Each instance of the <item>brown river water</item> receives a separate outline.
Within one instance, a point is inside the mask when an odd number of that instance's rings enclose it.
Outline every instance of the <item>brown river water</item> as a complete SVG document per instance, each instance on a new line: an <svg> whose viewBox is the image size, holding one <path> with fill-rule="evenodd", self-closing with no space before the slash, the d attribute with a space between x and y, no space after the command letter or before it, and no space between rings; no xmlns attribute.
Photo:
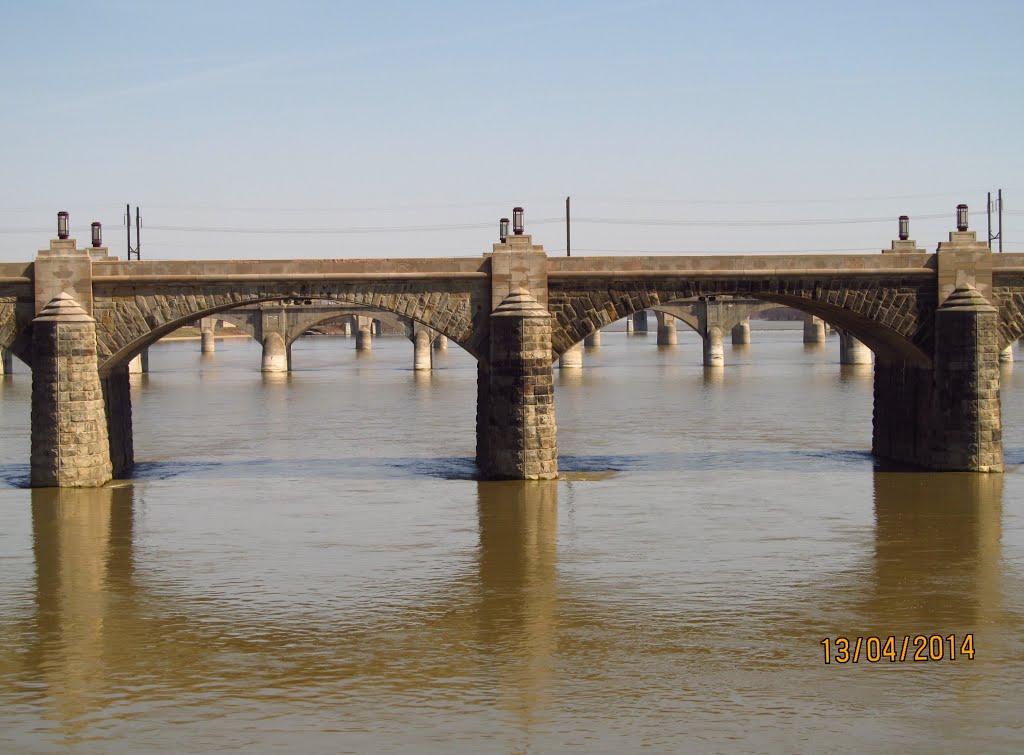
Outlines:
<svg viewBox="0 0 1024 755"><path fill-rule="evenodd" d="M262 376L259 347L250 341L219 341L214 355L200 355L198 341L162 343L151 349L151 374L132 378L137 466L133 478L96 491L28 490L30 373L22 366L0 385L0 752L561 752L1019 751L1024 749L1024 472L1024 364L1004 368L1002 393L1007 467L1005 475L930 474L882 469L870 458L871 367L839 367L836 336L823 347L804 347L799 330L755 331L751 347L726 347L726 369L706 373L697 336L680 330L680 346L659 348L650 336L609 333L580 374L556 373L561 480L547 483L483 483L473 479L476 365L453 345L428 376L412 372L412 345L402 337L376 338L372 354L357 355L352 338L308 337L295 344L292 375ZM905 661L865 657L889 637L912 642ZM913 662L915 636L940 636L939 660ZM838 663L838 637L865 642L858 663Z"/></svg>

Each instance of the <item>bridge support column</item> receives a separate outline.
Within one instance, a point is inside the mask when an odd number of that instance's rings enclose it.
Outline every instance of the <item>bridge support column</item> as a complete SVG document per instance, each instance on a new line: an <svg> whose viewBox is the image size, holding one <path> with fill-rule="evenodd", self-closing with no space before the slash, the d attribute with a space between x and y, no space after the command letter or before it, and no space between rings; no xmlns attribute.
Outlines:
<svg viewBox="0 0 1024 755"><path fill-rule="evenodd" d="M553 374L551 360L551 316L543 306L524 289L511 292L490 315L490 357L478 367L477 462L481 475L489 479L555 479L558 473Z"/></svg>
<svg viewBox="0 0 1024 755"><path fill-rule="evenodd" d="M429 333L425 330L419 330L414 337L414 370L419 371L428 371L432 369L432 358L431 341Z"/></svg>
<svg viewBox="0 0 1024 755"><path fill-rule="evenodd" d="M872 352L866 345L846 332L839 333L840 341L840 364L850 365L865 364L872 364Z"/></svg>
<svg viewBox="0 0 1024 755"><path fill-rule="evenodd" d="M707 328L707 332L703 338L703 363L705 367L724 367L724 357L723 330L717 325L712 325Z"/></svg>
<svg viewBox="0 0 1024 755"><path fill-rule="evenodd" d="M13 360L12 353L7 349L0 348L0 375L8 375L12 373L13 369Z"/></svg>
<svg viewBox="0 0 1024 755"><path fill-rule="evenodd" d="M634 331L634 327L635 313L634 315L630 315L625 318L626 328L626 333L631 335Z"/></svg>
<svg viewBox="0 0 1024 755"><path fill-rule="evenodd" d="M1010 363L1014 362L1014 357L1013 348L1012 344L1003 349L999 356L999 361L1002 363Z"/></svg>
<svg viewBox="0 0 1024 755"><path fill-rule="evenodd" d="M372 350L372 342L373 338L372 327L373 322L372 318L361 316L355 316L357 330L356 337L356 351L368 351Z"/></svg>
<svg viewBox="0 0 1024 755"><path fill-rule="evenodd" d="M347 318L344 322L342 327L344 336L349 337L352 335L352 322Z"/></svg>
<svg viewBox="0 0 1024 755"><path fill-rule="evenodd" d="M733 345L746 345L751 343L750 322L748 318L735 325L731 330L732 342Z"/></svg>
<svg viewBox="0 0 1024 755"><path fill-rule="evenodd" d="M582 343L577 343L568 348L559 358L558 364L560 369L579 369L583 367L583 348Z"/></svg>
<svg viewBox="0 0 1024 755"><path fill-rule="evenodd" d="M369 327L358 329L356 337L356 351L372 351L372 334Z"/></svg>
<svg viewBox="0 0 1024 755"><path fill-rule="evenodd" d="M288 349L283 336L275 330L265 334L262 343L262 359L261 368L262 372L285 372L289 371Z"/></svg>
<svg viewBox="0 0 1024 755"><path fill-rule="evenodd" d="M874 383L873 453L879 456L940 471L1000 472L1003 468L999 382L998 313L971 284L963 284L956 289L936 311L934 367L930 369L880 359L876 361Z"/></svg>
<svg viewBox="0 0 1024 755"><path fill-rule="evenodd" d="M674 316L660 312L656 312L657 328L657 345L676 345L678 342L677 330Z"/></svg>
<svg viewBox="0 0 1024 755"><path fill-rule="evenodd" d="M446 351L448 347L448 340L446 336L438 334L433 342L433 349L437 351Z"/></svg>
<svg viewBox="0 0 1024 755"><path fill-rule="evenodd" d="M591 349L598 349L601 345L601 330L596 330L585 337L583 343L586 348Z"/></svg>
<svg viewBox="0 0 1024 755"><path fill-rule="evenodd" d="M288 340L289 320L289 312L287 307L270 305L259 308L258 315L259 324L258 335L262 348L261 371L269 373L276 372L287 372L291 370L291 345Z"/></svg>
<svg viewBox="0 0 1024 755"><path fill-rule="evenodd" d="M145 374L149 372L149 359L148 348L146 348L130 361L128 365L128 372L131 374Z"/></svg>
<svg viewBox="0 0 1024 755"><path fill-rule="evenodd" d="M202 318L200 321L201 337L201 353L215 353L215 335L216 319L212 318Z"/></svg>
<svg viewBox="0 0 1024 755"><path fill-rule="evenodd" d="M33 322L33 354L30 476L33 487L99 487L111 479L112 471L103 393L98 372L96 331L95 322L73 297L62 292L50 300Z"/></svg>
<svg viewBox="0 0 1024 755"><path fill-rule="evenodd" d="M821 344L825 343L826 339L825 323L821 318L808 314L805 317L803 331L803 342L806 344Z"/></svg>
<svg viewBox="0 0 1024 755"><path fill-rule="evenodd" d="M998 312L972 285L964 284L956 289L936 311L935 357L936 425L931 452L934 462L943 470L984 471L1003 471L999 383Z"/></svg>
<svg viewBox="0 0 1024 755"><path fill-rule="evenodd" d="M648 322L646 310L642 310L633 314L633 329L635 333L648 333Z"/></svg>
<svg viewBox="0 0 1024 755"><path fill-rule="evenodd" d="M108 443L113 477L117 478L121 477L134 466L134 453L130 378L128 370L122 368L111 373L101 379L105 414L108 433Z"/></svg>

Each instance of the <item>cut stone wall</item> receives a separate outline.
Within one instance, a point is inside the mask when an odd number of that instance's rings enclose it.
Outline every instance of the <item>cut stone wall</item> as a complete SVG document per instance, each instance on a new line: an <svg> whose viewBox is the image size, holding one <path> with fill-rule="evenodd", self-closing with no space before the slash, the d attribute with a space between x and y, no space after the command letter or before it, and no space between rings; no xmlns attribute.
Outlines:
<svg viewBox="0 0 1024 755"><path fill-rule="evenodd" d="M972 285L963 284L948 297L936 312L935 370L936 404L933 416L935 427L929 467L942 470L1003 471L1001 427L998 312Z"/></svg>
<svg viewBox="0 0 1024 755"><path fill-rule="evenodd" d="M488 375L487 385L478 396L478 434L482 430L487 439L478 442L478 464L482 476L489 479L555 479L558 474L553 374L551 359L551 318L547 311L527 292L520 290L509 295L490 317L490 358L486 370L479 371L478 376ZM480 427L483 414L487 417L486 427Z"/></svg>
<svg viewBox="0 0 1024 755"><path fill-rule="evenodd" d="M50 301L33 323L33 353L31 440L31 485L38 487L98 487L112 479L112 469L103 394L98 373L95 323L69 294L62 293Z"/></svg>
<svg viewBox="0 0 1024 755"><path fill-rule="evenodd" d="M111 464L113 476L117 478L124 476L134 465L133 431L130 377L127 370L123 369L104 376L101 380L108 431Z"/></svg>
<svg viewBox="0 0 1024 755"><path fill-rule="evenodd" d="M962 285L936 311L935 368L923 368L881 359L875 361L872 453L880 457L940 471L1000 472L1003 468L999 384L998 313L972 286Z"/></svg>

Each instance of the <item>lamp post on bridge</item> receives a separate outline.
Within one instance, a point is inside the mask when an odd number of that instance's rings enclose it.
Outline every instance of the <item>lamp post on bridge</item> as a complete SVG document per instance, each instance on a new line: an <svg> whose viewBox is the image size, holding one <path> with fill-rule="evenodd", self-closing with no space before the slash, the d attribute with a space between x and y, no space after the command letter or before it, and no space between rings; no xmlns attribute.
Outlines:
<svg viewBox="0 0 1024 755"><path fill-rule="evenodd" d="M512 222L514 235L521 236L524 232L524 209L520 207L513 208Z"/></svg>

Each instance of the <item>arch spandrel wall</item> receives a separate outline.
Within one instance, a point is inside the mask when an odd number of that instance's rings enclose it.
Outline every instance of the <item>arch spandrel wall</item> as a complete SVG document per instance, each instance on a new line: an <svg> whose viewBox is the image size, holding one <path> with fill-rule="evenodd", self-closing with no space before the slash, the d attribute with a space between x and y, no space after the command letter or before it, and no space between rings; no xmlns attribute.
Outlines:
<svg viewBox="0 0 1024 755"><path fill-rule="evenodd" d="M894 279L873 275L838 280L793 278L735 279L690 279L658 281L626 280L612 282L581 279L568 281L552 280L549 284L549 309L554 317L553 350L558 355L593 331L638 311L702 296L734 295L785 305L818 316L852 334L887 359L929 365L936 303L933 279L922 276L909 276Z"/></svg>
<svg viewBox="0 0 1024 755"><path fill-rule="evenodd" d="M433 284L429 292L409 282L357 284L310 283L306 284L190 287L162 286L149 289L134 285L126 292L122 286L96 285L94 289L94 315L97 321L97 336L101 373L115 369L161 337L190 322L247 304L285 299L325 299L377 309L414 320L444 335L477 357L486 339L486 309L489 305L490 291L486 285L454 280L442 287Z"/></svg>

